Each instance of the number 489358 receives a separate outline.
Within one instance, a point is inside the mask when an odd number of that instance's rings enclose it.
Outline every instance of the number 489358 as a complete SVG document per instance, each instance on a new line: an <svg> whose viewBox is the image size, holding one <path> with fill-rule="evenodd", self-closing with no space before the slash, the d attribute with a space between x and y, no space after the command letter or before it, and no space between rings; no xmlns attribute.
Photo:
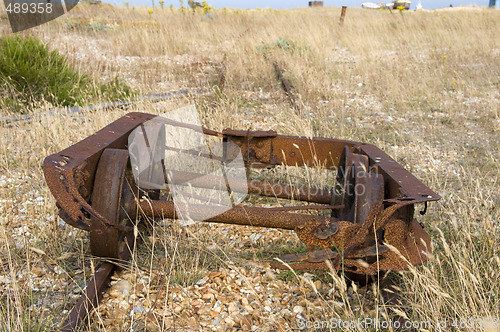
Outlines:
<svg viewBox="0 0 500 332"><path fill-rule="evenodd" d="M22 14L29 13L34 14L36 13L41 14L45 13L49 14L52 13L52 3L28 3L22 2L24 3L19 3L15 2L17 3L9 3L7 7L6 8L6 12L8 13L12 13L17 14L24 13Z"/></svg>

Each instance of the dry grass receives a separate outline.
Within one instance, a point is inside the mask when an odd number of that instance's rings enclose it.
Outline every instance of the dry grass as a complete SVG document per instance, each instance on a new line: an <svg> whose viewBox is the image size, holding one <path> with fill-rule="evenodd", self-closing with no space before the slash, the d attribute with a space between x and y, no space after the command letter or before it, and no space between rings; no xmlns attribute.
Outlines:
<svg viewBox="0 0 500 332"><path fill-rule="evenodd" d="M81 7L49 24L24 33L37 36L67 55L76 68L107 81L119 73L134 87L145 93L192 87L210 91L225 68L225 86L222 94L211 93L165 103L137 105L134 109L157 113L190 103L197 104L204 124L209 128L272 129L284 134L331 137L371 142L387 152L443 197L441 201L430 205L428 214L420 218L433 238L434 254L427 264L400 273L400 288L413 307L408 311L411 321L430 321L429 331L438 330L437 322L447 319L449 331L454 319L500 318L500 189L498 165L500 146L500 45L497 33L500 29L500 11L494 10L395 13L349 9L344 26L337 24L340 10L336 8L278 11L252 11L218 10L207 15L165 8L148 14L144 8ZM0 330L49 330L58 325L63 310L71 307L78 290L91 272L87 234L63 225L57 217L55 203L44 182L41 166L44 157L82 139L124 114L123 109L106 112L99 111L76 118L62 117L0 129ZM151 279L150 288L163 296L159 301L167 301L169 293L178 283L187 288L205 273L219 269L238 270L250 262L268 260L284 251L300 250L301 246L294 234L282 232L268 234L258 229L201 225L191 228L188 242L174 225L172 229L161 227L151 228L128 271L133 275L143 273ZM381 304L373 310L358 310L350 305L344 281L335 276L327 284L341 291L338 296L348 305L333 307L325 303L322 315L328 319L336 317L346 320L387 315L389 311ZM303 114L297 115L282 92L272 67L273 60L281 65L295 88ZM237 253L233 241L246 232L262 232L265 246L256 254L244 249ZM254 322L261 331L299 326L296 318L265 317L272 325ZM236 238L226 241L213 235L229 228ZM176 326L196 330L179 316ZM283 287L300 284L292 275ZM122 319L129 328L133 325L126 313ZM45 274L53 276L51 283L42 283ZM156 330L166 326L164 321L156 321ZM6 25L5 15L0 13L1 24Z"/></svg>

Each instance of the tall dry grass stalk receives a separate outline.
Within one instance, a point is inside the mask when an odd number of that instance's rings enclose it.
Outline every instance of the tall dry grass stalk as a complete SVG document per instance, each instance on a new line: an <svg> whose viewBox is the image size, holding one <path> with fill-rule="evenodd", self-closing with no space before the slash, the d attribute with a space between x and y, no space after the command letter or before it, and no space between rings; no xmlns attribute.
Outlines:
<svg viewBox="0 0 500 332"><path fill-rule="evenodd" d="M420 218L433 239L434 253L427 264L399 273L399 286L411 307L405 312L412 321L430 321L428 330L435 331L442 320L500 318L500 209L499 180L500 110L500 47L499 42L500 14L498 10L407 12L384 12L349 9L343 26L339 25L340 8L285 10L217 10L207 14L157 8L150 15L146 9L80 5L66 16L21 34L37 36L66 55L78 69L105 80L119 75L144 93L191 87L202 87L203 94L161 104L141 104L131 108L157 114L190 103L197 103L204 125L214 129L273 129L283 134L332 137L375 143L443 197L441 201L430 205L427 215ZM63 225L57 217L55 203L44 182L41 166L44 157L86 137L128 111L98 111L77 117L62 116L0 129L0 330L49 330L57 326L63 310L68 310L91 271L87 234ZM130 272L144 271L155 286L166 294L177 284L190 285L206 271L222 267L238 268L252 260L258 263L278 255L280 249L261 255L245 256L231 250L212 233L212 226L198 225L189 230L189 242L179 230L154 227L144 234L142 247L135 252ZM346 302L343 306L324 305L326 316L352 320L372 317L374 311L354 310L348 303L346 281L334 274L330 282ZM299 116L295 112L282 92L273 70L273 62L279 63L294 87L302 112ZM286 233L286 240L275 245L286 251L296 251L302 247L294 235ZM40 277L55 269L56 282L64 287L40 286ZM297 174L290 170L273 174L284 182L292 182ZM213 93L213 87L220 80L221 68L225 68L225 85L222 93ZM394 313L380 302L375 314L388 317ZM0 13L1 26L7 25L5 14ZM166 321L157 321L157 329L165 328ZM312 181L316 182L322 176L313 174ZM301 282L293 278L287 285Z"/></svg>

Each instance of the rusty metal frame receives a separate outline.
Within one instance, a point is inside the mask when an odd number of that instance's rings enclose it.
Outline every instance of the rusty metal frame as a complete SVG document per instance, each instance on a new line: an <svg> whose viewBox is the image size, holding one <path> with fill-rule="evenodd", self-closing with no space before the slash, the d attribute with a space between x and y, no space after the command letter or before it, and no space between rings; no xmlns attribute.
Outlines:
<svg viewBox="0 0 500 332"><path fill-rule="evenodd" d="M308 253L287 255L281 258L283 263L272 263L276 268L314 269L328 269L329 263L336 269L360 275L374 275L381 271L402 269L425 262L430 251L430 238L419 223L414 219L415 205L439 200L440 196L427 187L383 151L371 144L327 138L314 138L278 135L275 131L252 131L226 130L219 132L203 128L204 135L216 136L240 149L246 168L268 168L280 165L318 167L337 172L337 183L327 190L249 180L239 182L243 186L247 186L250 194L306 201L315 204L311 205L268 209L237 205L228 211L206 220L212 222L286 229L294 230L309 249ZM178 218L172 200L159 200L158 191L152 191L147 201L136 199L126 187L139 189L125 174L128 136L136 128L157 116L138 112L127 114L94 134L60 152L47 157L43 165L46 181L57 202L61 218L71 225L90 232L91 238L125 241L133 234L133 227L119 219L125 216L133 216L139 211L151 218ZM111 174L104 180L117 187L118 200L112 198L114 194L103 194L104 186L95 184L98 171L105 174L113 162L111 157L101 158L106 150L120 160L120 175ZM120 243L113 244L114 250L104 250L97 243L101 240L91 243L92 254L114 260L126 259L131 246ZM193 180L196 186L211 187L217 179L209 177L196 181L196 175L186 172L177 175ZM111 200L115 206L111 214L106 209L106 204L95 204L104 197ZM326 210L332 210L331 215L296 213L305 210ZM192 213L204 215L209 207L203 205L192 207ZM363 193L351 192L357 185L366 189ZM80 311L70 321L81 320ZM228 159L235 151L225 151L225 155Z"/></svg>

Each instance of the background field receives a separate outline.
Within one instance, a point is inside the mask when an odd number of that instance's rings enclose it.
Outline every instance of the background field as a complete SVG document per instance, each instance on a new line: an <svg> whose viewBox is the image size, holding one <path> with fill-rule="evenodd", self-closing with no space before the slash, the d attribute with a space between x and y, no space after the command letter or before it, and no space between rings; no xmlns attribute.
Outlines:
<svg viewBox="0 0 500 332"><path fill-rule="evenodd" d="M141 94L190 88L194 92L189 96L160 103L142 103L126 110L96 111L75 117L59 116L0 128L0 330L23 331L42 331L54 329L74 303L99 260L91 258L86 234L64 224L57 216L57 210L43 178L41 166L44 157L81 140L131 110L159 113L195 103L207 128L272 129L284 134L330 137L375 143L441 196L442 200L429 206L427 214L419 219L433 238L434 254L427 264L399 274L399 287L412 308L403 308L411 321L429 321L424 330L437 331L437 322L447 319L449 328L454 319L491 319L500 318L500 188L498 167L500 146L500 11L487 9L390 13L349 8L344 26L339 25L340 8L275 11L208 10L196 12L156 8L152 13L140 8L81 6L53 22L21 34L35 37L67 57L71 66L104 84L118 76ZM385 306L376 288L347 286L342 278L323 273L296 274L267 269L263 263L283 254L304 249L292 232L233 226L196 225L182 232L175 222L165 221L142 234L142 244L109 291L89 330L126 331L185 330L237 328L262 331L298 329L301 316L310 321L337 318L347 321L369 318L388 319L395 313ZM296 113L283 93L271 63L279 62L294 88L302 112ZM36 113L55 106L41 99L25 112ZM295 182L292 170L275 173L279 180ZM0 12L0 33L8 34L6 15ZM12 110L4 108L1 116L13 116ZM223 75L226 80L222 92L218 90ZM253 204L269 204L263 201L249 201Z"/></svg>

